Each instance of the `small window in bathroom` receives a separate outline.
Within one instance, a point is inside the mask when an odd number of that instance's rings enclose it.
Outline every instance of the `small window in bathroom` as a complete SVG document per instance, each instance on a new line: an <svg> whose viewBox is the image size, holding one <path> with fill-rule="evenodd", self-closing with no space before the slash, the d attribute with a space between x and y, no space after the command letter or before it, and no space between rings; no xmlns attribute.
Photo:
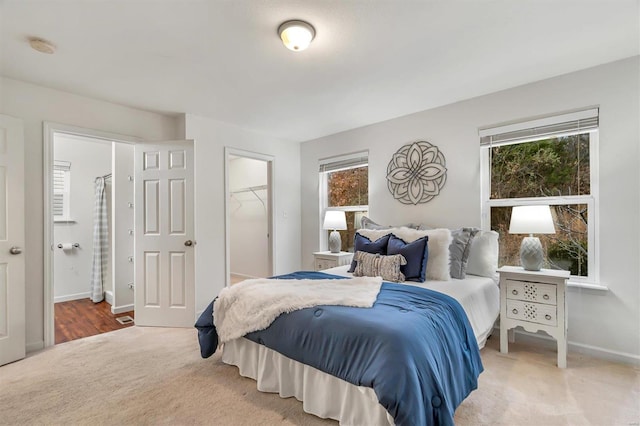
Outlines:
<svg viewBox="0 0 640 426"><path fill-rule="evenodd" d="M52 206L54 222L64 222L71 221L70 210L70 171L71 163L67 161L59 161L54 161L53 176L53 193Z"/></svg>

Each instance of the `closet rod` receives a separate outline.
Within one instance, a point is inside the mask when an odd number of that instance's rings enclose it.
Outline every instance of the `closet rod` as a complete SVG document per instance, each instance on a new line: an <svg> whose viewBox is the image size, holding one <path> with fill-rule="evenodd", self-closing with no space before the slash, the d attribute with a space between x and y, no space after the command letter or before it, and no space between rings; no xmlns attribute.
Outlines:
<svg viewBox="0 0 640 426"><path fill-rule="evenodd" d="M264 190L268 189L268 186L266 185L259 185L261 186L256 186L239 189L240 190L231 191L231 194L235 194L247 192L254 192L260 190Z"/></svg>
<svg viewBox="0 0 640 426"><path fill-rule="evenodd" d="M239 190L229 192L232 198L235 194L247 192L251 192L258 200L262 205L266 213L266 207L265 203L262 199L256 192L256 191L269 189L267 185L263 185L259 186L256 186L244 188Z"/></svg>

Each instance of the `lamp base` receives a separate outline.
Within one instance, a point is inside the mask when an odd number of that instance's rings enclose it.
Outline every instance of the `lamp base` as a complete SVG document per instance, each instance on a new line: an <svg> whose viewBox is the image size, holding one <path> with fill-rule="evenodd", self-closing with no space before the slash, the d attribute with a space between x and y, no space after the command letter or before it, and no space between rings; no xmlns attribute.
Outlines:
<svg viewBox="0 0 640 426"><path fill-rule="evenodd" d="M544 256L542 245L539 238L530 236L528 237L524 237L521 244L520 255L521 264L525 270L538 271L542 268Z"/></svg>
<svg viewBox="0 0 640 426"><path fill-rule="evenodd" d="M341 237L339 233L335 230L334 230L330 233L329 240L329 249L331 253L339 253L341 250Z"/></svg>

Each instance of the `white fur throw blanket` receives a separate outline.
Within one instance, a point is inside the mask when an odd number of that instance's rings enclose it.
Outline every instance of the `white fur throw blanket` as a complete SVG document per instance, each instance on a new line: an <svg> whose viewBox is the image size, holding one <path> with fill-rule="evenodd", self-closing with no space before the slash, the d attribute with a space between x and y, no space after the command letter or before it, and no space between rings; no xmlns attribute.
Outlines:
<svg viewBox="0 0 640 426"><path fill-rule="evenodd" d="M382 277L357 277L350 279L291 280L269 279L250 279L223 289L214 303L214 322L218 335L220 344L243 336L248 333L265 329L281 314L319 305L335 305L367 308L373 306L381 287Z"/></svg>

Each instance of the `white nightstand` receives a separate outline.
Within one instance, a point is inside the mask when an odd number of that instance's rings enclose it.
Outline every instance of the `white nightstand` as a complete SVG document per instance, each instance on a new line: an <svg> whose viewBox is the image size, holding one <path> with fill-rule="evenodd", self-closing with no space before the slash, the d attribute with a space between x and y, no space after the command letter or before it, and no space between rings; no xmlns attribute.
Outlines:
<svg viewBox="0 0 640 426"><path fill-rule="evenodd" d="M543 269L539 271L527 271L521 267L505 266L498 269L500 276L501 309L500 314L500 351L508 354L508 346L507 331L517 326L523 327L526 331L535 332L542 330L557 340L558 352L558 358L557 363L559 368L566 368L567 342L567 314L565 294L567 281L570 275L570 271ZM509 333L510 341L513 342L513 333Z"/></svg>
<svg viewBox="0 0 640 426"><path fill-rule="evenodd" d="M345 252L333 253L329 251L323 251L319 252L315 252L313 253L315 261L315 270L317 271L331 268L339 266L346 265L351 263L353 257L353 253L349 252Z"/></svg>

